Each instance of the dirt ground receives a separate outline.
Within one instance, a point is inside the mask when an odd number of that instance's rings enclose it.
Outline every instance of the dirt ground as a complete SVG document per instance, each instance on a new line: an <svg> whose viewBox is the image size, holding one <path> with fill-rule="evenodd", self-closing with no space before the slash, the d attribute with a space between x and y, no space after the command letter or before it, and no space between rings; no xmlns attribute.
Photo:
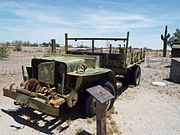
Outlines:
<svg viewBox="0 0 180 135"><path fill-rule="evenodd" d="M135 87L131 86L127 87L121 85L117 93L122 90L126 90L120 95L118 95L113 108L110 113L107 113L107 129L109 135L176 135L180 135L180 85L166 80L169 76L170 67L168 67L170 64L170 59L168 58L164 59L156 57L160 55L151 56L148 56L146 62L141 64L142 74L141 85ZM83 117L79 111L78 107L63 114L63 116L57 119L40 113L36 111L34 113L30 110L20 108L14 105L12 99L3 96L2 88L10 84L14 83L19 84L22 80L22 73L18 70L8 73L8 70L4 74L4 70L0 69L0 135L22 135L26 134L28 135L35 134L33 135L42 134L50 134L75 135L80 132L83 133L87 133L96 134L96 123L95 118L87 118ZM10 57L5 61L0 60L0 68L3 68L6 63L19 60L26 61L25 65L26 64L30 63L30 58L38 56L43 55L43 52L31 52L27 51L11 53ZM155 81L164 82L167 86L156 86L151 84ZM11 69L15 67L10 63L5 69ZM20 68L22 63L18 63L18 68Z"/></svg>

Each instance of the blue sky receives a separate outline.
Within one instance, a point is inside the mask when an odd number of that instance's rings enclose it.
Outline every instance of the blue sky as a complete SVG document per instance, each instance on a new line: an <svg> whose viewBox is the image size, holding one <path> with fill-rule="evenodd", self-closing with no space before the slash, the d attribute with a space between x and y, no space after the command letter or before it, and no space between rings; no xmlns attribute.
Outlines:
<svg viewBox="0 0 180 135"><path fill-rule="evenodd" d="M164 29L165 25L168 25L168 30L170 34L174 33L176 28L180 28L180 0L111 0L0 0L0 42L10 41L17 40L28 40L31 42L36 42L40 43L44 41L49 42L51 38L56 38L58 43L63 44L64 42L64 33L68 33L70 37L122 37L126 36L126 32L130 30L130 44L134 47L144 47L153 48L157 49L162 48L162 42L160 39L160 34L164 33Z"/></svg>

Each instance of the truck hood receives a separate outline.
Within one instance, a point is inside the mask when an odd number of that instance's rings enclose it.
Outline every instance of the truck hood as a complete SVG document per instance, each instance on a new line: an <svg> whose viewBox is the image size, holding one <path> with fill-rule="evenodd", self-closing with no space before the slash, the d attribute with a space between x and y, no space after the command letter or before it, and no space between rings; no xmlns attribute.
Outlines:
<svg viewBox="0 0 180 135"><path fill-rule="evenodd" d="M99 65L99 56L80 55L60 55L56 56L51 56L40 58L46 60L59 62L64 63L67 67L67 74L75 76L88 76L100 74L105 73L111 71L108 69L100 68ZM87 65L87 69L83 73L81 72L77 72L77 68L82 64L86 64Z"/></svg>

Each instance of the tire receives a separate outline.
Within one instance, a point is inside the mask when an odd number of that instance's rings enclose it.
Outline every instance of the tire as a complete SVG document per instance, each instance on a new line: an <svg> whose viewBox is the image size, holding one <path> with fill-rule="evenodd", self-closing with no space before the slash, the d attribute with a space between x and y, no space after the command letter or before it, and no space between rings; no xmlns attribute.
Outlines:
<svg viewBox="0 0 180 135"><path fill-rule="evenodd" d="M93 117L96 113L96 105L95 98L92 98L94 97L90 95L87 99L86 102L86 113L87 117Z"/></svg>
<svg viewBox="0 0 180 135"><path fill-rule="evenodd" d="M110 100L110 103L107 109L108 110L110 110L113 106L115 99L116 94L115 93L115 89L113 85L111 84L113 83L107 82L102 86L111 93L114 97L114 98Z"/></svg>
<svg viewBox="0 0 180 135"><path fill-rule="evenodd" d="M122 82L123 85L129 85L130 83L131 70L129 69L128 68L126 75L125 73L124 78Z"/></svg>
<svg viewBox="0 0 180 135"><path fill-rule="evenodd" d="M137 66L134 71L133 73L132 80L132 85L137 86L140 84L141 76L141 70L140 66Z"/></svg>
<svg viewBox="0 0 180 135"><path fill-rule="evenodd" d="M89 117L91 117L95 115L96 113L96 99L92 96L91 95L89 96L88 97L86 101L86 115ZM106 82L106 83L102 85L105 89L109 91L113 96L115 96L115 89L113 85L109 82ZM106 110L107 110L111 109L114 103L115 99L116 98L114 98L109 101L106 102L107 106Z"/></svg>

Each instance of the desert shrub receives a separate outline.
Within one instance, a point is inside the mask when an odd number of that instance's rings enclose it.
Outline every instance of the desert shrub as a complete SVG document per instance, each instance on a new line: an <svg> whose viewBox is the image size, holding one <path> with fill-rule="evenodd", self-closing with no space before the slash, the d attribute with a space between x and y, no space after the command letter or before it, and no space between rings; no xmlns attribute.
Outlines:
<svg viewBox="0 0 180 135"><path fill-rule="evenodd" d="M20 45L16 45L14 49L14 51L22 51L22 46Z"/></svg>
<svg viewBox="0 0 180 135"><path fill-rule="evenodd" d="M14 51L22 51L22 47L23 43L20 39L18 42L18 40L14 42L15 46Z"/></svg>
<svg viewBox="0 0 180 135"><path fill-rule="evenodd" d="M0 59L5 58L7 58L9 55L8 46L4 44L0 45Z"/></svg>
<svg viewBox="0 0 180 135"><path fill-rule="evenodd" d="M52 44L44 42L43 41L42 46L47 47L48 47Z"/></svg>
<svg viewBox="0 0 180 135"><path fill-rule="evenodd" d="M88 48L88 46L81 45L79 46L77 47L79 48Z"/></svg>

